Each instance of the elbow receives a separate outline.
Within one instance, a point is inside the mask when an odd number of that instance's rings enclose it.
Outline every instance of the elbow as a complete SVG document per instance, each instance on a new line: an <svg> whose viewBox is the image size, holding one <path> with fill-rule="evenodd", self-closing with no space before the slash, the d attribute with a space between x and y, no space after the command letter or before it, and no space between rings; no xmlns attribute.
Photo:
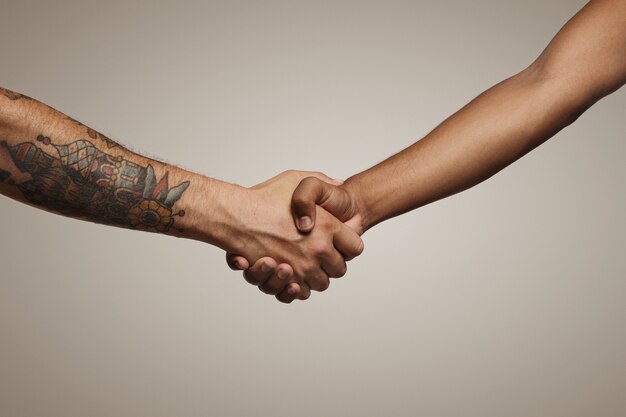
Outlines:
<svg viewBox="0 0 626 417"><path fill-rule="evenodd" d="M601 85L587 82L565 71L557 71L545 65L540 61L536 61L515 76L523 80L524 84L533 89L541 99L542 106L546 109L547 113L551 114L553 119L561 128L571 125L587 110L600 99L609 94Z"/></svg>
<svg viewBox="0 0 626 417"><path fill-rule="evenodd" d="M555 105L560 106L566 114L568 125L574 122L588 109L601 99L621 88L626 82L626 69L614 68L609 69L575 68L557 65L553 62L549 62L541 57L517 75L526 78L530 82L549 92Z"/></svg>

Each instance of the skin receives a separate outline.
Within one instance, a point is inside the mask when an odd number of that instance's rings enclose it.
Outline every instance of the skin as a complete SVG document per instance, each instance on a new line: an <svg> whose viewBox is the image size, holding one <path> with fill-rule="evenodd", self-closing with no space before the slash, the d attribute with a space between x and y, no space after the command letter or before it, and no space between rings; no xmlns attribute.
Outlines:
<svg viewBox="0 0 626 417"><path fill-rule="evenodd" d="M199 240L242 255L264 268L261 258L267 255L272 257L270 265L278 278L272 282L258 281L251 274L247 279L266 293L274 295L280 300L307 299L311 290L322 291L328 287L329 277L340 277L346 273L345 259L357 256L364 246L358 234L321 208L315 208L317 225L314 231L305 235L297 231L293 224L290 212L290 202L293 191L303 178L311 176L326 181L333 181L320 173L288 171L250 189L227 183L181 169L175 166L147 158L128 150L101 134L38 101L0 87L0 193L21 202L58 214L103 224ZM288 277L298 277L297 293L284 281Z"/></svg>
<svg viewBox="0 0 626 417"><path fill-rule="evenodd" d="M322 207L347 224L360 235L380 222L465 190L487 179L532 150L572 123L597 101L617 90L626 83L626 0L592 0L563 27L534 63L519 73L487 90L441 124L425 137L406 149L375 166L350 178L342 185L327 184L315 178L305 178L293 193L292 206L295 223L303 233L317 229L316 207ZM273 274L273 269L262 272L253 267L251 275L257 274L260 281ZM295 278L288 278L288 282L298 282Z"/></svg>

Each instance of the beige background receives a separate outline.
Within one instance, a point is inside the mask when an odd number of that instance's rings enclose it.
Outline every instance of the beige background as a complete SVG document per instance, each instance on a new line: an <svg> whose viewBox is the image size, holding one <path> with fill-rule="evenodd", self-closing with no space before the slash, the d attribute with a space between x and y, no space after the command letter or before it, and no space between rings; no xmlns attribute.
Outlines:
<svg viewBox="0 0 626 417"><path fill-rule="evenodd" d="M624 110L626 91L620 91L597 104L574 125L496 177L467 192L380 225L365 235L366 253L350 264L348 275L308 302L286 306L259 292L226 267L221 250L195 242L111 228L61 218L1 198L0 359L0 416L304 416L622 416L626 414L626 227ZM407 146L483 90L526 66L585 1L463 1L297 2L5 1L1 2L0 51L2 62L0 85L31 95L143 152L225 180L250 185L290 168L319 170L344 178Z"/></svg>

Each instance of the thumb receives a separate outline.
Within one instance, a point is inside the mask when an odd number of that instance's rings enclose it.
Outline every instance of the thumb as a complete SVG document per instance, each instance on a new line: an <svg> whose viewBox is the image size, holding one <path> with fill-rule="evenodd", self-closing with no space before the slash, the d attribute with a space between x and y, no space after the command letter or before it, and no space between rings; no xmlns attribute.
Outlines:
<svg viewBox="0 0 626 417"><path fill-rule="evenodd" d="M314 177L307 177L301 181L294 191L292 198L292 211L296 227L302 232L310 232L313 228L315 223L316 205L319 205L341 221L345 221L349 219L349 215L351 204L350 198L347 192L336 185L330 184Z"/></svg>

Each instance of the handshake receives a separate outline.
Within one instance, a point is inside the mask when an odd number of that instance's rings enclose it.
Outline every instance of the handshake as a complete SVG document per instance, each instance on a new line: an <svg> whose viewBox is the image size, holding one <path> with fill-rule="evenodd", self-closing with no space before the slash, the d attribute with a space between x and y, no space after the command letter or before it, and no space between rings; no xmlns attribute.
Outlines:
<svg viewBox="0 0 626 417"><path fill-rule="evenodd" d="M463 191L487 179L532 150L575 121L588 108L626 83L626 61L623 53L626 42L626 9L622 1L590 2L558 34L539 57L526 69L485 91L414 144L387 159L341 183L319 173L288 171L249 189L201 176L130 152L98 132L27 96L0 88L0 194L61 214L94 222L200 240L226 250L229 267L244 271L245 280L284 303L310 298L311 290L323 291L329 287L329 280L346 274L346 262L363 253L362 233L383 221Z"/></svg>
<svg viewBox="0 0 626 417"><path fill-rule="evenodd" d="M256 286L264 293L274 295L280 302L289 303L296 299L307 300L313 291L325 291L330 285L329 279L342 277L347 271L346 262L361 254L364 246L360 237L367 228L365 214L357 192L349 183L343 183L317 172L287 171L271 179L235 195L235 199L244 193L248 195L238 206L239 231L230 234L236 243L227 254L227 263L234 270L243 270L246 281Z"/></svg>

